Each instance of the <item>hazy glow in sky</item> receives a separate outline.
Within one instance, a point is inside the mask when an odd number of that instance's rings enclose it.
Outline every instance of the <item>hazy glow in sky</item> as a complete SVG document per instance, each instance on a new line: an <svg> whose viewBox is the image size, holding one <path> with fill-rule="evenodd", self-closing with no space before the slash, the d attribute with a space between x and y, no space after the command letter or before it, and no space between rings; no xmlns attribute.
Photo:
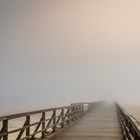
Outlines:
<svg viewBox="0 0 140 140"><path fill-rule="evenodd" d="M5 98L9 97L9 105L15 103L16 105L20 103L24 105L26 99L26 105L40 108L49 105L54 105L65 104L70 102L85 101L91 101L103 99L115 99L132 101L137 102L140 100L140 22L140 0L46 0L16 1L4 0L0 2L0 61L0 101L4 106Z"/></svg>

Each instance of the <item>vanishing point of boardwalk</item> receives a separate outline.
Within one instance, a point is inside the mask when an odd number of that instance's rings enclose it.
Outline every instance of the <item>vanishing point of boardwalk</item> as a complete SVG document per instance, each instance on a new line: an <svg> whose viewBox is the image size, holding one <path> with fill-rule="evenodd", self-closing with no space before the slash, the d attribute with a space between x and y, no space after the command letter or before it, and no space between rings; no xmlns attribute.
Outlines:
<svg viewBox="0 0 140 140"><path fill-rule="evenodd" d="M96 102L74 103L69 106L60 107L54 108L35 111L17 114L10 115L8 116L0 117L1 126L0 135L0 140L32 140L36 139L47 140L124 140L140 140L140 125L138 121L133 117L128 114L120 105L116 103ZM9 129L9 121L18 119L24 117L23 126L13 129ZM38 114L38 121L33 122L33 116ZM15 134L15 137L13 138L10 137L11 134Z"/></svg>

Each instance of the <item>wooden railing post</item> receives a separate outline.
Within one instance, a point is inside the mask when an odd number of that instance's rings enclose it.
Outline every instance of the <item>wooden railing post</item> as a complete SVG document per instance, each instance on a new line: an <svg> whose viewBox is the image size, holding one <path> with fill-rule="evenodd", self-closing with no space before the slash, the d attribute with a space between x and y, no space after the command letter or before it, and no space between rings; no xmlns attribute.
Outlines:
<svg viewBox="0 0 140 140"><path fill-rule="evenodd" d="M30 115L27 115L26 118L26 124L28 127L26 129L26 137L28 137L26 140L30 140L30 138L27 136L30 136L30 125L29 127L30 123Z"/></svg>
<svg viewBox="0 0 140 140"><path fill-rule="evenodd" d="M64 127L64 109L62 107L62 122L61 127Z"/></svg>
<svg viewBox="0 0 140 140"><path fill-rule="evenodd" d="M84 104L82 104L82 114L84 114Z"/></svg>
<svg viewBox="0 0 140 140"><path fill-rule="evenodd" d="M81 115L81 104L79 104L79 112L78 117L81 117L82 113Z"/></svg>
<svg viewBox="0 0 140 140"><path fill-rule="evenodd" d="M42 122L43 120L42 125L42 131L43 129L42 134L42 138L45 138L45 112L43 112L42 115Z"/></svg>
<svg viewBox="0 0 140 140"><path fill-rule="evenodd" d="M71 112L71 121L74 121L74 116L75 118L74 114L75 116L75 105L73 104Z"/></svg>
<svg viewBox="0 0 140 140"><path fill-rule="evenodd" d="M4 120L3 123L3 133L7 134L3 136L3 140L8 140L8 120Z"/></svg>
<svg viewBox="0 0 140 140"><path fill-rule="evenodd" d="M78 105L79 104L75 105L75 110L74 113L75 111L74 116L74 120L77 119L78 115Z"/></svg>
<svg viewBox="0 0 140 140"><path fill-rule="evenodd" d="M53 132L55 132L56 126L56 110L53 110Z"/></svg>
<svg viewBox="0 0 140 140"><path fill-rule="evenodd" d="M67 123L69 126L70 120L70 107L68 107L67 118L68 119Z"/></svg>

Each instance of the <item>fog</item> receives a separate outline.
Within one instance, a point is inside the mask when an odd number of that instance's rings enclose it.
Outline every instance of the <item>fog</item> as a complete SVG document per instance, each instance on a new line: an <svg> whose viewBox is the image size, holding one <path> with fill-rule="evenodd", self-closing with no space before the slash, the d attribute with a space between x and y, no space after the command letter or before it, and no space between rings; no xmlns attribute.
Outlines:
<svg viewBox="0 0 140 140"><path fill-rule="evenodd" d="M125 102L137 103L140 102L140 27L140 0L29 0L1 0L0 3L0 107L1 113L14 112L20 112L30 110L34 110L56 106L66 105L72 102L107 100L115 100Z"/></svg>

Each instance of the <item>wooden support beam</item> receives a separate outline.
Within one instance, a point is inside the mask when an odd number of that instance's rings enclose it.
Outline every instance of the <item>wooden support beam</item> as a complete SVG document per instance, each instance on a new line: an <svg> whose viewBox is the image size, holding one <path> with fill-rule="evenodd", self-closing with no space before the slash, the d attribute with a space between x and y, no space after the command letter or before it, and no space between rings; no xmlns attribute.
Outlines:
<svg viewBox="0 0 140 140"><path fill-rule="evenodd" d="M3 132L1 132L6 134L3 136L3 140L8 140L8 120L4 120L3 123Z"/></svg>

